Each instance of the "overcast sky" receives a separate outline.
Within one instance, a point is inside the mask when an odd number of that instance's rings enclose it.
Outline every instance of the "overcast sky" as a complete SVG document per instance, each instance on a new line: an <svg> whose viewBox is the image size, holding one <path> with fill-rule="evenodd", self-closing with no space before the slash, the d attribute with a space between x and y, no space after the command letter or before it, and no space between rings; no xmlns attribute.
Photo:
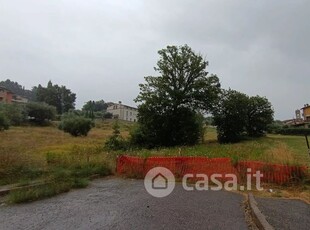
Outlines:
<svg viewBox="0 0 310 230"><path fill-rule="evenodd" d="M210 1L178 0L108 0L45 0L0 0L0 80L10 79L18 82L28 88L39 84L46 85L48 80L67 87L77 94L77 107L80 108L88 100L120 101L133 106L133 100L139 92L138 84L143 82L143 77L155 74L153 68L156 64L158 57L157 51L168 45L180 45L187 44L204 55L209 62L208 72L217 74L223 87L235 89L251 95L266 96L274 106L276 118L281 119L292 118L295 110L310 102L309 90L310 86L310 1L305 0L277 1L254 1L244 0L224 1L214 0Z"/></svg>

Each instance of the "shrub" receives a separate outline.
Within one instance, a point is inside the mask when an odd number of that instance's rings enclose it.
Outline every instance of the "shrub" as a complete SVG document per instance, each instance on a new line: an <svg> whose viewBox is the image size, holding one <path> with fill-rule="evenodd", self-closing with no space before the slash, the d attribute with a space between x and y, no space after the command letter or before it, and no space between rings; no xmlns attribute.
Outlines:
<svg viewBox="0 0 310 230"><path fill-rule="evenodd" d="M105 112L103 115L103 118L106 119L112 119L113 115L113 114L109 112Z"/></svg>
<svg viewBox="0 0 310 230"><path fill-rule="evenodd" d="M59 126L59 129L63 130L65 132L69 133L73 136L77 137L78 136L87 136L88 133L94 125L94 124L91 119L88 119L80 116L70 115L63 117L63 118Z"/></svg>
<svg viewBox="0 0 310 230"><path fill-rule="evenodd" d="M30 102L32 103L28 103L26 106L27 113L30 118L30 120L36 123L41 125L45 123L47 121L49 121L55 118L56 112L56 108L53 106L48 105L44 103L38 103Z"/></svg>
<svg viewBox="0 0 310 230"><path fill-rule="evenodd" d="M280 121L274 121L274 122L268 125L267 126L267 132L273 134L278 134L283 127L283 123Z"/></svg>
<svg viewBox="0 0 310 230"><path fill-rule="evenodd" d="M25 109L25 106L21 105L13 104L0 104L0 113L3 113L6 118L7 116L8 122L9 120L10 125L21 125L21 124L26 122L27 118L27 113Z"/></svg>
<svg viewBox="0 0 310 230"><path fill-rule="evenodd" d="M198 113L187 108L181 107L174 111L172 110L165 111L164 113L158 113L156 110L145 105L141 105L139 108L139 118L138 127L131 132L131 141L133 145L142 146L142 147L151 148L162 146L168 146L193 145L201 141L204 133L204 120L201 114Z"/></svg>
<svg viewBox="0 0 310 230"><path fill-rule="evenodd" d="M105 143L105 148L109 150L127 150L129 147L129 142L124 139L123 138L120 134L120 128L118 124L118 122L115 122L113 126L113 135L109 137L109 138Z"/></svg>
<svg viewBox="0 0 310 230"><path fill-rule="evenodd" d="M0 131L3 131L9 129L10 124L9 123L8 119L7 118L4 114L0 113Z"/></svg>
<svg viewBox="0 0 310 230"><path fill-rule="evenodd" d="M287 135L310 135L310 128L283 128L278 131L278 134Z"/></svg>

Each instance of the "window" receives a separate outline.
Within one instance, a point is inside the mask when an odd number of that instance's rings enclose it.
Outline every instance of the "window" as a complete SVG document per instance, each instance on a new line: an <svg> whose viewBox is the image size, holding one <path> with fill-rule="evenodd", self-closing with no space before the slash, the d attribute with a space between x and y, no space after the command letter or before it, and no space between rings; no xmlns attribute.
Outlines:
<svg viewBox="0 0 310 230"><path fill-rule="evenodd" d="M130 116L132 116L132 112L130 112Z"/></svg>

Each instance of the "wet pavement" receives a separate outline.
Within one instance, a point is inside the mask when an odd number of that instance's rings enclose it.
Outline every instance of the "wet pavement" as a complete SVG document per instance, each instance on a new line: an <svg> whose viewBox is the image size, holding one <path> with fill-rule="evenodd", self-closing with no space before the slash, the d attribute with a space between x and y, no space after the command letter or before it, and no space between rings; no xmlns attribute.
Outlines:
<svg viewBox="0 0 310 230"><path fill-rule="evenodd" d="M52 198L25 204L0 207L0 229L102 229L247 229L244 211L242 204L245 198L241 194L223 191L186 191L182 188L181 184L177 184L175 189L168 197L160 198L155 198L148 194L144 187L143 180L134 180L115 178L94 180L91 185L85 189L74 190L68 193L62 194Z"/></svg>
<svg viewBox="0 0 310 230"><path fill-rule="evenodd" d="M276 229L306 230L310 229L310 205L302 201L298 200L292 200L276 198L275 199L265 198L259 198L255 197L257 203L260 210L265 216L268 222Z"/></svg>

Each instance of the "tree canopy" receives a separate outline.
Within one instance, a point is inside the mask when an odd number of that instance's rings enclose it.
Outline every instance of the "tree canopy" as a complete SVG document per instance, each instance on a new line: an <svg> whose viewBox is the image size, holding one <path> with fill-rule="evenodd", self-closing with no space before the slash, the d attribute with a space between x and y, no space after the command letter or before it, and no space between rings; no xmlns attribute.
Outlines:
<svg viewBox="0 0 310 230"><path fill-rule="evenodd" d="M207 76L206 68L208 64L201 55L196 53L188 46L184 45L179 47L175 46L168 46L164 49L158 51L159 57L157 65L154 69L159 73L159 76L151 76L145 77L146 83L140 85L140 93L135 101L141 103L138 107L138 115L139 129L132 134L132 139L141 145L145 145L152 147L161 145L168 146L188 144L195 144L201 136L202 128L203 124L202 119L198 119L200 113L210 111L216 105L220 91L220 85L218 77L214 75Z"/></svg>
<svg viewBox="0 0 310 230"><path fill-rule="evenodd" d="M268 127L268 125L272 123L273 122L273 118L274 112L271 104L266 97L254 96L253 97L249 97L249 100L247 108L247 123L246 128L248 135L253 137L257 136L261 136L263 133L267 131Z"/></svg>
<svg viewBox="0 0 310 230"><path fill-rule="evenodd" d="M145 77L146 83L140 85L140 93L135 101L159 106L159 108L162 112L168 110L175 110L181 107L188 108L192 110L198 110L209 111L216 103L220 89L220 85L218 77L214 75L207 76L206 68L208 64L200 54L196 54L189 46L185 45L180 47L174 46L167 46L167 48L158 51L160 58L156 65L158 66L153 68L161 75L159 76L151 76Z"/></svg>
<svg viewBox="0 0 310 230"><path fill-rule="evenodd" d="M44 124L44 122L51 120L52 120L55 118L56 110L54 106L51 106L44 103L30 102L32 103L27 103L26 106L27 113L31 120L38 124Z"/></svg>
<svg viewBox="0 0 310 230"><path fill-rule="evenodd" d="M39 102L43 102L56 107L57 112L58 114L62 114L69 111L70 109L74 109L75 107L76 94L71 92L71 90L66 88L65 86L53 85L51 81L49 81L46 88L40 85L37 86L39 87L34 87L33 91L35 92L36 96L36 100Z"/></svg>
<svg viewBox="0 0 310 230"><path fill-rule="evenodd" d="M17 82L12 81L8 79L5 81L0 81L0 86L4 87L9 90L13 92L13 93L24 97L29 99L30 100L34 100L35 98L34 92L30 90L25 89L25 87L24 87Z"/></svg>
<svg viewBox="0 0 310 230"><path fill-rule="evenodd" d="M83 107L82 110L85 114L85 116L92 119L99 116L99 117L103 118L106 114L106 110L108 106L108 104L103 100L95 101L91 101L91 100L87 102L86 102Z"/></svg>
<svg viewBox="0 0 310 230"><path fill-rule="evenodd" d="M214 123L217 127L218 135L218 140L223 143L232 142L237 142L241 140L244 136L248 136L255 137L262 136L266 132L268 128L268 124L271 124L273 120L273 110L270 102L266 98L258 96L250 97L245 94L239 92L234 90L223 90L218 104L213 111L213 115Z"/></svg>

